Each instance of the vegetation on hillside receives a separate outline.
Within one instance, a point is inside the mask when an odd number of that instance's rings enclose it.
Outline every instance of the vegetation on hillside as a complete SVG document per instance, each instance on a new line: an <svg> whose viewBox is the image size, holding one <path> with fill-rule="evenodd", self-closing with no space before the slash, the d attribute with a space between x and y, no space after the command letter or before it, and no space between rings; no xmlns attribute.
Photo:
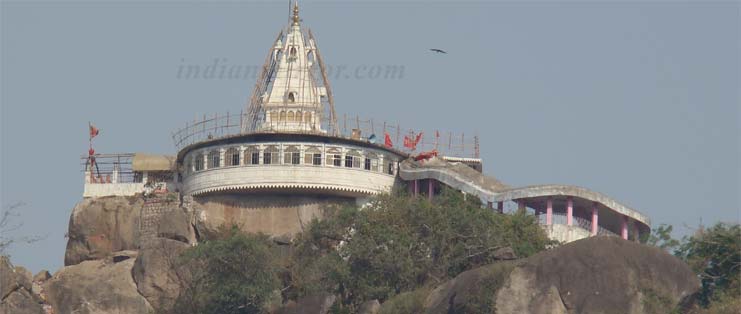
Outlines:
<svg viewBox="0 0 741 314"><path fill-rule="evenodd" d="M501 215L482 207L478 200L471 198L466 199L462 194L453 190L443 190L442 195L432 202L422 199L405 196L381 196L364 209L350 208L338 209L329 219L313 222L308 231L299 238L291 274L293 296L309 295L321 291L334 293L340 296L343 304L351 309L367 300L377 299L383 301L399 293L414 290L429 284L436 284L451 278L464 271L494 262L496 249L512 247L518 256L526 257L544 249L550 242L533 217L522 213L511 215Z"/></svg>
<svg viewBox="0 0 741 314"><path fill-rule="evenodd" d="M249 235L238 232L238 228L225 229L222 235L187 250L179 260L191 277L177 303L176 313L262 313L267 311L277 298L294 299L323 292L331 293L340 297L333 310L337 313L353 313L363 301L377 299L383 302L398 294L417 295L421 291L451 278L466 270L492 263L495 259L494 252L499 248L510 247L522 258L542 250L551 243L533 217L524 214L502 215L482 207L478 201L451 190L445 190L432 203L422 198L411 198L407 195L382 195L363 208L351 207L328 209L327 218L313 221L305 232L298 237L289 254L285 254L285 246L279 246L262 235Z"/></svg>
<svg viewBox="0 0 741 314"><path fill-rule="evenodd" d="M700 227L694 235L678 240L671 237L672 226L662 225L652 231L651 235L646 239L646 243L659 247L673 253L689 265L701 280L702 287L697 298L697 304L689 312L704 314L734 314L741 313L741 226L734 224L719 223L707 229Z"/></svg>

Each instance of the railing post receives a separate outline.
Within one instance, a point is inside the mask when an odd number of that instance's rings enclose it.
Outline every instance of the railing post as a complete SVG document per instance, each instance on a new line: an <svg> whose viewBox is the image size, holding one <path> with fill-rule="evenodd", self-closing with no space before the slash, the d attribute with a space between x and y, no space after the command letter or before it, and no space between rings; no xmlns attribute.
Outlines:
<svg viewBox="0 0 741 314"><path fill-rule="evenodd" d="M568 226L572 226L573 222L573 197L568 197L567 200L567 224Z"/></svg>
<svg viewBox="0 0 741 314"><path fill-rule="evenodd" d="M599 227L598 222L598 206L596 202L594 202L592 208L592 213L591 230L591 234L592 236L596 236L598 232Z"/></svg>

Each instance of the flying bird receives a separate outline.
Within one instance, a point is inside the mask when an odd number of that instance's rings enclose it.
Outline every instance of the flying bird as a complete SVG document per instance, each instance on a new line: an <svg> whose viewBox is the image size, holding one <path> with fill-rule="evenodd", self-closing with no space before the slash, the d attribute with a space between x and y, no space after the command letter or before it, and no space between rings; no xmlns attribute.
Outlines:
<svg viewBox="0 0 741 314"><path fill-rule="evenodd" d="M438 53L447 54L447 52L443 50L439 49L431 48L433 49L429 49L430 51Z"/></svg>

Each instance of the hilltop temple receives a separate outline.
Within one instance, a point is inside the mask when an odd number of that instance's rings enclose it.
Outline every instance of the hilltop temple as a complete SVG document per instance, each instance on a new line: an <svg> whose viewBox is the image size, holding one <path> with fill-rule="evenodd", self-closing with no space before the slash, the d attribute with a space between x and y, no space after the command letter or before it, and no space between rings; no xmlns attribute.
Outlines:
<svg viewBox="0 0 741 314"><path fill-rule="evenodd" d="M403 189L413 197L433 198L446 186L481 200L483 205L503 214L521 209L536 216L550 237L564 243L591 236L612 236L635 240L651 231L647 216L603 194L579 187L564 185L542 185L511 187L493 178L482 174L483 164L478 153L479 138L450 133L405 131L400 125L339 115L335 112L334 100L316 38L299 17L299 7L294 5L290 23L279 34L271 46L247 107L239 113L212 115L190 122L172 135L177 151L173 157L142 154L96 154L91 150L83 159L85 175L84 197L175 194L197 219L212 224L237 223L251 230L278 236L296 234L313 218L322 218L322 208L332 205L365 204L375 195Z"/></svg>

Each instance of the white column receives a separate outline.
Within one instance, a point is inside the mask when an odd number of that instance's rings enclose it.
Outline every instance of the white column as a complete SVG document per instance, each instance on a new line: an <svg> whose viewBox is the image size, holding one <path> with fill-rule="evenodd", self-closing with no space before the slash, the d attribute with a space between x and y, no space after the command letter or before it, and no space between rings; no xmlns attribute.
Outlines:
<svg viewBox="0 0 741 314"><path fill-rule="evenodd" d="M244 146L240 146L239 151L239 158L240 166L244 166L246 161L245 158L244 153L245 155L246 147Z"/></svg>
<svg viewBox="0 0 741 314"><path fill-rule="evenodd" d="M220 167L224 167L226 165L225 161L226 161L225 157L225 153L226 149L224 148L220 148L219 151L219 155L220 161L219 165Z"/></svg>

